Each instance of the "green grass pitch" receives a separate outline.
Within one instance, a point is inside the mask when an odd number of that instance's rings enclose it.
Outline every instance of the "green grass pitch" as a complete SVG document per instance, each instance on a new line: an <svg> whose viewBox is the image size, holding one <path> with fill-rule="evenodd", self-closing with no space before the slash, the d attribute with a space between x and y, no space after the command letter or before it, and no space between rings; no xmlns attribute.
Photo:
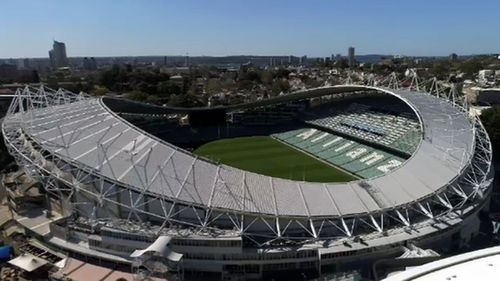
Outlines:
<svg viewBox="0 0 500 281"><path fill-rule="evenodd" d="M345 172L316 159L304 153L286 145L268 136L255 136L253 137L244 137L218 140L203 145L196 149L194 153L227 165L264 175L301 181L301 180L313 182L344 182L356 179L355 177Z"/></svg>

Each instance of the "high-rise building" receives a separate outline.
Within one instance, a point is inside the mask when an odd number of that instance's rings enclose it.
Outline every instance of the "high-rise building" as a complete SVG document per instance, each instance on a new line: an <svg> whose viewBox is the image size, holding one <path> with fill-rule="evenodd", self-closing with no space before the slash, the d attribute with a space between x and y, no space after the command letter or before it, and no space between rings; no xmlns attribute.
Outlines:
<svg viewBox="0 0 500 281"><path fill-rule="evenodd" d="M30 69L31 67L30 63L30 59L29 58L25 58L23 62L24 66L26 69Z"/></svg>
<svg viewBox="0 0 500 281"><path fill-rule="evenodd" d="M280 65L283 65L284 62L282 58L278 57L270 57L269 66L272 67L276 67Z"/></svg>
<svg viewBox="0 0 500 281"><path fill-rule="evenodd" d="M28 58L24 58L26 59L19 59L15 60L15 64L18 70L25 70L30 69L30 62Z"/></svg>
<svg viewBox="0 0 500 281"><path fill-rule="evenodd" d="M23 59L19 59L16 61L16 65L18 70L22 70L25 69L25 61Z"/></svg>
<svg viewBox="0 0 500 281"><path fill-rule="evenodd" d="M353 47L349 47L348 50L348 63L349 67L350 67L354 66L355 62L355 48Z"/></svg>
<svg viewBox="0 0 500 281"><path fill-rule="evenodd" d="M56 41L54 40L53 44L53 48L49 52L50 61L53 68L56 69L62 67L67 67L68 65L68 60L66 52L66 48L65 43Z"/></svg>
<svg viewBox="0 0 500 281"><path fill-rule="evenodd" d="M300 64L302 65L306 65L307 63L307 56L305 55L301 57L300 60Z"/></svg>

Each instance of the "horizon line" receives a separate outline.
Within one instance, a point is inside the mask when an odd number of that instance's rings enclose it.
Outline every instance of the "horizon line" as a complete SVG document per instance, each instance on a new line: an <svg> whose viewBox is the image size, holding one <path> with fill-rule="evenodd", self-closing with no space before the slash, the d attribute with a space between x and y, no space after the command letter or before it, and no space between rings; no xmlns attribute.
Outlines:
<svg viewBox="0 0 500 281"><path fill-rule="evenodd" d="M91 57L96 58L117 58L140 57L189 57L193 58L200 57L211 57L215 58L232 57L287 57L291 56L300 58L301 57L306 56L309 58L324 58L331 57L331 55L327 56L291 55L287 55L283 54L279 55L266 55L236 54L231 55L120 55L112 56L114 55L91 56L84 56L80 55L76 56L68 56L68 58L87 58ZM394 54L387 54L369 53L364 54L356 54L355 57L362 56L396 56L422 58L428 58L447 57L453 53L445 55L416 55ZM49 59L49 57L32 57L27 56L23 57L6 57L0 58L0 60L19 59ZM499 53L486 53L466 54L458 55L458 57L483 56L486 55L494 56L492 55L500 55L500 51ZM341 57L346 57L349 55L341 54Z"/></svg>

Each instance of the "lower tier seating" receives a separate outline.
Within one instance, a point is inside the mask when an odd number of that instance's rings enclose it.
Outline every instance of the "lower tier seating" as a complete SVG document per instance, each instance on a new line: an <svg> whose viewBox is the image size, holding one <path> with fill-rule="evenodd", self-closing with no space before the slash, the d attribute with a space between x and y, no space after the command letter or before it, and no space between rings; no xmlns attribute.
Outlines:
<svg viewBox="0 0 500 281"><path fill-rule="evenodd" d="M343 169L362 178L370 178L382 175L402 165L405 159L355 141L337 135L312 128L305 128L274 134L272 136L277 139L296 148Z"/></svg>

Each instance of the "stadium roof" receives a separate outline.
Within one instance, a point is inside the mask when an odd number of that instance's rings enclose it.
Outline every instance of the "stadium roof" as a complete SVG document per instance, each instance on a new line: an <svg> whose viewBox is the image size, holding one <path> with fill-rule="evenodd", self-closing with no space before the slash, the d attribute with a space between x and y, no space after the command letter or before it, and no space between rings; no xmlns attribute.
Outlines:
<svg viewBox="0 0 500 281"><path fill-rule="evenodd" d="M431 195L443 188L457 177L470 160L474 141L473 125L461 109L448 102L425 93L403 90L391 90L362 86L347 86L347 90L381 90L402 99L414 110L421 121L424 137L414 154L403 166L381 177L345 183L317 183L293 181L256 174L228 166L215 164L165 142L133 126L110 110L101 99L92 98L58 106L40 109L27 113L24 117L30 125L25 129L29 135L46 149L77 165L83 165L112 180L128 186L174 200L211 208L231 210L248 213L257 213L275 216L311 217L347 216L374 212L384 209L409 204ZM298 93L296 98L325 94L341 92L343 86L334 86Z"/></svg>
<svg viewBox="0 0 500 281"><path fill-rule="evenodd" d="M459 255L443 259L420 266L412 268L384 279L384 281L441 281L454 280L458 281L465 280L471 280L492 281L497 280L500 275L500 247L496 247L488 248Z"/></svg>

